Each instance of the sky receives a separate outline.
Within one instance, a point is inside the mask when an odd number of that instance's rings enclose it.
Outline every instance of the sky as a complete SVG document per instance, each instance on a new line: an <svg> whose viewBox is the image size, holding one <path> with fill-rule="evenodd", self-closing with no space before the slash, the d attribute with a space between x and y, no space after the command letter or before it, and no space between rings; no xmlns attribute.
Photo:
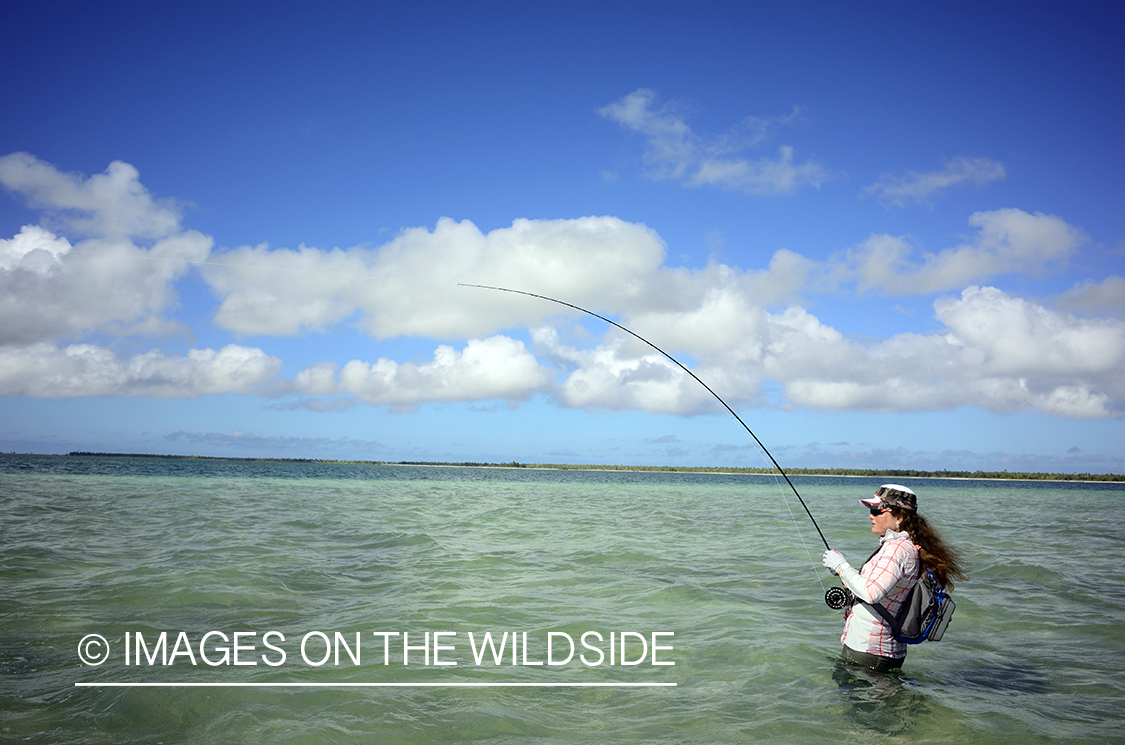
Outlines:
<svg viewBox="0 0 1125 745"><path fill-rule="evenodd" d="M1125 473L1125 46L1125 11L1109 3L541 3L107 3L5 3L0 161L0 452L111 452L414 461L763 467L767 458L713 396L659 353L602 320L542 299L463 285L499 286L561 300L617 321L684 364L734 409L782 466Z"/></svg>

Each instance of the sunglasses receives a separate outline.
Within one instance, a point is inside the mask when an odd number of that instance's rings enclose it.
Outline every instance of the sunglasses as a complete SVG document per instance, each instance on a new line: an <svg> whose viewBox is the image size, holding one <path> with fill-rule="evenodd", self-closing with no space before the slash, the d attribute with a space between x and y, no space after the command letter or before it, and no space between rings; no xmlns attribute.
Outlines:
<svg viewBox="0 0 1125 745"><path fill-rule="evenodd" d="M871 507L869 508L871 516L878 516L885 513L890 511L891 507L881 506L879 507Z"/></svg>

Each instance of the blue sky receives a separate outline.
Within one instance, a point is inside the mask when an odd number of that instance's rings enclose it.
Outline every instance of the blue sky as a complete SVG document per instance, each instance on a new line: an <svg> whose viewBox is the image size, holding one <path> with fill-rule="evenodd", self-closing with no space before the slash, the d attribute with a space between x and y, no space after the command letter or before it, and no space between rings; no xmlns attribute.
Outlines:
<svg viewBox="0 0 1125 745"><path fill-rule="evenodd" d="M570 301L624 323L686 363L742 415L783 466L1125 472L1125 194L1123 13L1107 4L856 4L503 4L155 5L6 5L0 173L0 450L24 452L111 451L243 456L757 466L764 458L700 386L615 329L543 301L457 286L461 283L501 285Z"/></svg>

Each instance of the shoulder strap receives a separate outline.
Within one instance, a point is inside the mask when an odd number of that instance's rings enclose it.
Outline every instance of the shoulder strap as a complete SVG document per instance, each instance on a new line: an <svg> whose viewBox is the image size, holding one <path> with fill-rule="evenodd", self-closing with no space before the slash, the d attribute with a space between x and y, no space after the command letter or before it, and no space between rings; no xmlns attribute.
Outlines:
<svg viewBox="0 0 1125 745"><path fill-rule="evenodd" d="M901 635L901 626L899 622L883 605L878 603L874 604L861 601L861 604L876 612L887 622L891 629L893 637L897 637ZM912 587L911 592L914 591Z"/></svg>

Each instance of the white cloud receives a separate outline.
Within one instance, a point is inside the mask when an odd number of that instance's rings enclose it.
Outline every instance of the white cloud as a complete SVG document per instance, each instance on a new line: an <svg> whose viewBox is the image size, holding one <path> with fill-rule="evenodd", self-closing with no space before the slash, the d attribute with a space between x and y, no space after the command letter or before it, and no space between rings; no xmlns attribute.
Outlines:
<svg viewBox="0 0 1125 745"><path fill-rule="evenodd" d="M645 335L681 360L692 359L692 370L731 405L760 405L767 381L779 382L784 397L778 404L818 409L893 412L952 409L974 406L1005 413L1030 409L1072 418L1122 416L1125 384L1118 372L1125 367L1125 322L1075 318L991 288L970 287L958 298L935 302L935 317L946 326L941 334L902 334L868 345L854 343L798 306L774 314L755 308L737 295L715 300L695 313L669 313L662 318L639 316L627 324L636 331L648 323L654 329ZM615 330L593 349L576 349L561 342L557 330L541 327L532 334L541 352L569 371L555 395L562 405L586 409L635 410L686 415L716 411L719 405L698 385L659 354Z"/></svg>
<svg viewBox="0 0 1125 745"><path fill-rule="evenodd" d="M931 198L941 194L945 189L965 184L981 185L1005 178L1006 173L1003 165L997 161L985 158L968 158L958 156L947 162L942 170L922 173L911 171L904 176L883 174L876 183L864 188L861 195L874 197L884 204L902 207L909 201L928 205Z"/></svg>
<svg viewBox="0 0 1125 745"><path fill-rule="evenodd" d="M935 304L936 317L947 326L954 342L981 353L980 367L985 374L1015 377L1037 377L1046 381L1056 376L1066 381L1074 376L1092 376L1107 384L1118 378L1125 362L1125 322L1113 320L1085 319L1053 311L1033 302L1010 296L995 288L973 286L963 291L960 299L940 299Z"/></svg>
<svg viewBox="0 0 1125 745"><path fill-rule="evenodd" d="M159 398L193 398L203 395L226 393L249 394L258 392L275 380L283 362L256 349L231 344L219 350L194 348L184 356L167 356L157 349L125 359L105 348L89 344L74 344L61 348L46 342L21 347L11 346L0 347L0 395L21 395L50 398L82 396L145 396Z"/></svg>
<svg viewBox="0 0 1125 745"><path fill-rule="evenodd" d="M48 274L60 264L60 258L71 250L71 244L64 238L58 237L40 226L24 225L19 233L11 239L0 239L0 271L12 271L21 265L29 271L43 275Z"/></svg>
<svg viewBox="0 0 1125 745"><path fill-rule="evenodd" d="M700 386L661 355L629 337L614 334L612 339L591 350L582 350L560 343L556 330L546 327L535 330L533 337L538 347L555 359L571 368L555 398L566 407L610 411L640 410L655 413L692 414L714 411L717 404Z"/></svg>
<svg viewBox="0 0 1125 745"><path fill-rule="evenodd" d="M709 185L756 195L790 194L805 186L818 187L830 177L823 167L811 160L795 164L791 145L780 146L777 158L766 157L750 160L736 155L766 140L771 130L795 118L798 110L786 117L765 118L749 117L724 135L700 136L692 131L674 103L655 107L656 95L653 90L639 89L600 109L598 113L646 139L644 158L650 179L679 181L690 187Z"/></svg>
<svg viewBox="0 0 1125 745"><path fill-rule="evenodd" d="M12 262L15 251L7 249L9 269L0 269L0 344L25 344L98 330L114 333L136 333L168 327L159 316L175 304L174 281L207 257L211 247L211 239L192 230L161 238L148 251L122 239L99 238L80 241L68 252L53 252L42 248L24 253L16 263ZM31 228L42 233L41 237L59 248L66 241L38 228ZM26 227L12 242L16 242L31 231Z"/></svg>
<svg viewBox="0 0 1125 745"><path fill-rule="evenodd" d="M105 173L85 179L73 174L63 174L50 165L20 152L0 158L0 183L20 193L62 229L90 236L74 243L41 226L24 226L14 238L0 240L0 344L22 345L99 330L114 333L164 332L177 327L163 319L161 314L175 305L174 281L210 253L211 239L197 232L180 230L177 212L153 199L138 181L135 168L116 161ZM143 237L154 241L147 249L134 244L132 237Z"/></svg>
<svg viewBox="0 0 1125 745"><path fill-rule="evenodd" d="M753 306L743 294L715 294L693 311L641 315L626 324L684 364L691 364L692 372L728 403L761 405L762 388L767 379L785 380L798 371L830 373L860 354L838 333L796 305L780 313L770 313ZM533 331L533 338L545 354L571 369L556 395L564 405L585 409L632 410L689 415L722 410L720 404L701 386L656 351L618 331L611 331L595 349L579 350L562 343L555 329L541 328Z"/></svg>
<svg viewBox="0 0 1125 745"><path fill-rule="evenodd" d="M1030 409L1073 418L1121 416L1125 385L1118 372L1125 364L1125 323L1083 319L1049 310L1041 305L1010 296L993 287L966 288L959 299L948 298L935 301L935 317L947 327L943 334L902 334L867 348L855 348L850 363L836 368L833 375L812 375L799 371L785 383L786 396L792 404L817 408L887 411L944 410L973 405L1004 413Z"/></svg>
<svg viewBox="0 0 1125 745"><path fill-rule="evenodd" d="M140 182L137 168L121 161L113 161L104 173L86 177L79 174L61 172L53 166L27 153L16 152L0 158L0 183L9 189L24 195L32 207L43 210L51 221L58 224L58 231L110 237L136 237L156 239L179 231L180 213L174 201L154 199Z"/></svg>
<svg viewBox="0 0 1125 745"><path fill-rule="evenodd" d="M973 213L968 223L979 230L971 242L934 253L923 252L921 262L913 259L914 248L905 238L886 235L874 235L846 253L845 272L856 278L860 292L877 289L891 295L924 294L962 288L967 284L1010 273L1041 273L1054 262L1062 261L1087 239L1084 232L1055 216L1009 209Z"/></svg>
<svg viewBox="0 0 1125 745"><path fill-rule="evenodd" d="M295 386L303 393L314 395L350 395L365 403L401 410L411 410L424 403L486 400L491 399L525 400L535 393L550 389L553 373L542 366L520 341L498 335L484 339L469 339L461 353L446 344L436 348L432 362L419 364L397 362L382 357L374 363L357 360L347 362L337 376L332 364L323 364L307 368L295 377Z"/></svg>
<svg viewBox="0 0 1125 745"><path fill-rule="evenodd" d="M637 292L637 279L647 277L660 267L666 249L660 237L646 227L611 217L587 217L568 220L516 220L512 226L483 234L472 222L441 219L433 230L410 228L379 249L321 250L303 247L297 250L268 250L265 246L245 247L225 253L219 258L226 266L206 265L199 270L223 301L214 319L217 325L244 334L293 334L303 330L321 330L355 316L354 322L377 338L416 335L450 338L474 336L559 313L561 308L540 301L461 287L459 283L498 285L564 297L577 304L593 300L618 305Z"/></svg>

